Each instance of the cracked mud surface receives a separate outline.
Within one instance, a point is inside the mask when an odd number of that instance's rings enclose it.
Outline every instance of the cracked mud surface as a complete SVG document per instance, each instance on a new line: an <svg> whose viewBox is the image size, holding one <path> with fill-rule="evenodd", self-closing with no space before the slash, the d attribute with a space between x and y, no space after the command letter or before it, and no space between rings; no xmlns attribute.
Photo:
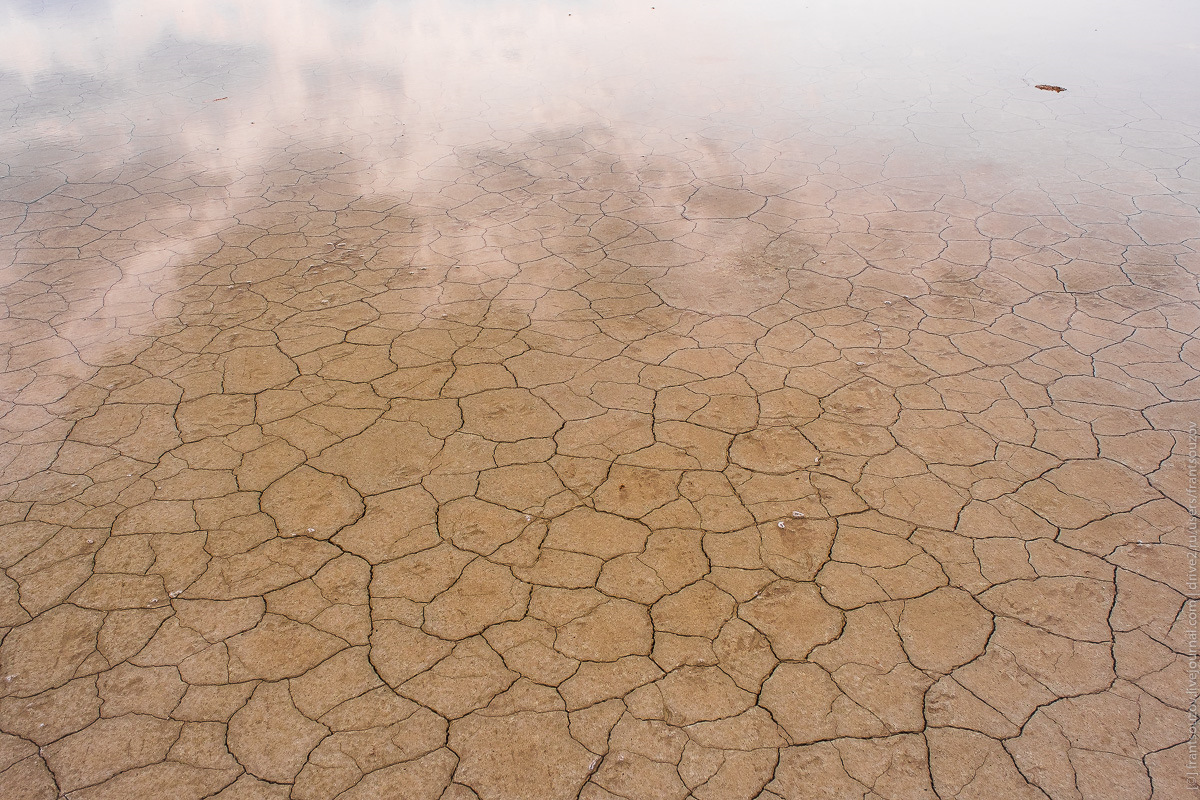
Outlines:
<svg viewBox="0 0 1200 800"><path fill-rule="evenodd" d="M1008 54L973 62L963 43L915 54L876 30L877 46L837 47L838 11L822 10L811 51L795 52L807 11L781 12L769 35L718 6L595 9L518 4L343 8L114 3L109 13L12 5L0 68L0 286L0 796L17 799L434 800L917 798L1180 798L1187 792L1189 596L1188 432L1200 416L1200 157L1194 89L1162 79L1135 87ZM1134 54L1175 67L1196 56L1163 48ZM1084 48L1083 64L1125 57Z"/></svg>

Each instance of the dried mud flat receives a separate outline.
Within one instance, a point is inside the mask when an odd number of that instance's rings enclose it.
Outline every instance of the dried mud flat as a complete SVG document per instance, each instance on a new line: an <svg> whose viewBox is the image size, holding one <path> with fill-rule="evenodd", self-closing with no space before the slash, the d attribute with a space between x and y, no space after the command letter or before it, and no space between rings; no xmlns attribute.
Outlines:
<svg viewBox="0 0 1200 800"><path fill-rule="evenodd" d="M520 61L503 35L473 67L387 71L375 51L330 46L300 64L227 31L150 38L136 65L20 67L29 54L0 58L0 287L0 795L6 798L296 800L967 798L1178 798L1190 795L1188 654L1195 652L1195 423L1200 417L1200 223L1196 125L1164 99L1061 80L1072 90L1058 95L998 69L957 76L829 54L755 82L698 57L715 22L621 5L633 26L683 26L699 76L677 77L666 53L635 37L641 63L571 62L572 48L614 47L604 20L498 3L486 30L518 22L546 40L564 75ZM50 41L76 29L46 9L20 18ZM434 44L462 53L479 43L452 15ZM388 22L310 2L305 13L348 14L364 30L389 31Z"/></svg>

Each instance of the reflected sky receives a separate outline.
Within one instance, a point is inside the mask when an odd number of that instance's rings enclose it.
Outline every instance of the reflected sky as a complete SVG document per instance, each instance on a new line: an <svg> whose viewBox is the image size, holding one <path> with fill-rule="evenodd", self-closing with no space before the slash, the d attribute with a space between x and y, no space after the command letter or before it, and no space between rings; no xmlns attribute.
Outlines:
<svg viewBox="0 0 1200 800"><path fill-rule="evenodd" d="M565 123L589 116L637 116L649 107L695 114L711 113L743 100L794 106L878 106L877 98L896 104L947 103L957 112L995 92L1012 93L1035 105L1052 99L1019 91L1039 82L1068 86L1070 102L1118 106L1143 102L1165 117L1195 122L1200 44L1200 6L1184 2L1012 2L985 4L950 2L626 2L341 2L294 0L160 2L115 0L101 3L0 2L0 63L4 96L17 101L16 125L55 115L59 107L20 103L23 91L36 96L56 83L89 88L63 106L82 110L153 97L155 121L188 120L208 102L227 95L231 116L285 122L336 115L407 111L410 120ZM99 78L105 91L91 94Z"/></svg>
<svg viewBox="0 0 1200 800"><path fill-rule="evenodd" d="M1155 181L1179 172L1197 152L1200 117L1200 5L1178 1L967 4L942 0L903 4L888 2L514 2L510 0L389 2L310 0L50 3L0 1L0 101L9 135L0 139L0 153L17 176L44 176L52 163L56 179L76 182L142 162L156 166L184 158L198 174L269 163L272 179L290 180L278 165L300 152L327 153L329 165L354 158L342 171L361 194L415 188L422 169L457 151L514 149L513 142L569 136L594 127L623 140L614 149L623 156L690 147L721 158L696 174L761 173L784 150L812 165L838 150L840 163L884 159L913 174L997 169L1006 176L1055 177L1068 160L1071 170L1156 170ZM1042 83L1067 87L1060 95L1037 89Z"/></svg>

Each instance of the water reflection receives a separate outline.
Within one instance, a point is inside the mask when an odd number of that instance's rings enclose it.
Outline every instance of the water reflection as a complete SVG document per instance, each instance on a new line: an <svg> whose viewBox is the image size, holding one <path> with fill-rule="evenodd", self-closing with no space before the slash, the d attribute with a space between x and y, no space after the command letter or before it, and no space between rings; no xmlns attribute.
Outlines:
<svg viewBox="0 0 1200 800"><path fill-rule="evenodd" d="M101 80L106 89L153 95L163 117L183 119L196 111L196 103L225 96L240 115L280 121L399 111L407 103L423 118L445 125L466 119L558 122L585 114L638 114L654 108L693 113L738 109L738 101L876 108L876 102L949 104L938 111L957 112L995 92L1007 94L1038 82L1066 85L1079 95L1166 102L1166 112L1192 107L1200 14L1194 4L1018 3L971 5L933 0L916 4L869 2L658 3L490 2L333 2L329 0L153 3L142 0L114 0L103 3L0 3L0 68L9 91L42 86L49 78L68 83ZM75 105L91 109L106 100L104 94L76 98ZM1039 105L1047 100L1030 93L1021 101Z"/></svg>
<svg viewBox="0 0 1200 800"><path fill-rule="evenodd" d="M1185 168L1197 145L1200 8L1192 4L1012 3L971 6L939 0L913 4L820 1L735 4L716 2L374 2L288 1L36 3L0 2L0 102L11 111L0 154L11 169L1 188L10 201L29 202L70 183L111 182L144 191L187 180L196 190L137 200L162 217L143 220L149 238L182 251L225 227L246 192L275 202L310 184L337 198L407 198L460 176L464 165L482 159L505 168L551 151L562 180L599 181L578 155L586 150L637 176L636 189L669 194L696 179L771 189L833 174L861 188L885 176L903 178L922 189L996 195L1033 181L1070 182L1085 174L1151 184ZM100 233L126 223L133 204L103 210L88 221ZM42 243L88 242L80 230L56 240L43 232ZM1063 94L1037 90L1045 82L1068 88Z"/></svg>

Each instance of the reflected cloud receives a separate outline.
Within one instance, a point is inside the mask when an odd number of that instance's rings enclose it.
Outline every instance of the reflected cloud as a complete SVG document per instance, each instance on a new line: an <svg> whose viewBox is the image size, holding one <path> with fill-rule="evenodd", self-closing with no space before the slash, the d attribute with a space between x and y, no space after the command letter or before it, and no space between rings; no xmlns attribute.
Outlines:
<svg viewBox="0 0 1200 800"><path fill-rule="evenodd" d="M642 114L648 109L701 115L720 110L713 89L739 87L749 103L844 103L849 81L874 82L883 98L910 104L926 99L962 102L963 93L999 88L1050 81L1077 91L1131 89L1147 96L1196 93L1192 86L1200 6L1179 7L1179 27L1167 31L1127 4L1100 2L970 4L933 0L912 4L824 1L739 3L624 0L616 2L472 1L196 0L112 0L100 3L0 2L0 71L32 88L47 80L101 79L109 96L123 88L135 95L155 94L153 118L191 127L204 103L227 97L229 119L280 123L404 113L407 120L452 127L465 120L496 125L559 124ZM85 107L105 100L103 95L79 100Z"/></svg>
<svg viewBox="0 0 1200 800"><path fill-rule="evenodd" d="M636 138L652 131L679 137L702 133L708 141L746 139L745 120L788 119L771 136L796 135L819 109L823 135L931 143L1003 155L990 133L1037 129L1051 115L1085 129L1093 116L1111 126L1114 107L1145 106L1165 118L1186 120L1197 116L1200 5L1178 9L1178 27L1153 26L1157 18L1117 2L966 4L944 0L899 4L871 0L749 3L704 2L503 0L470 1L200 0L112 0L95 3L35 3L0 0L0 99L15 110L10 128L16 135L4 153L32 141L69 143L81 137L113 137L112 147L91 150L96 171L161 149L202 161L216 174L235 161L274 158L292 143L354 156L385 176L411 173L461 147L482 146L596 125ZM1054 101L1032 87L1046 81L1069 89Z"/></svg>

